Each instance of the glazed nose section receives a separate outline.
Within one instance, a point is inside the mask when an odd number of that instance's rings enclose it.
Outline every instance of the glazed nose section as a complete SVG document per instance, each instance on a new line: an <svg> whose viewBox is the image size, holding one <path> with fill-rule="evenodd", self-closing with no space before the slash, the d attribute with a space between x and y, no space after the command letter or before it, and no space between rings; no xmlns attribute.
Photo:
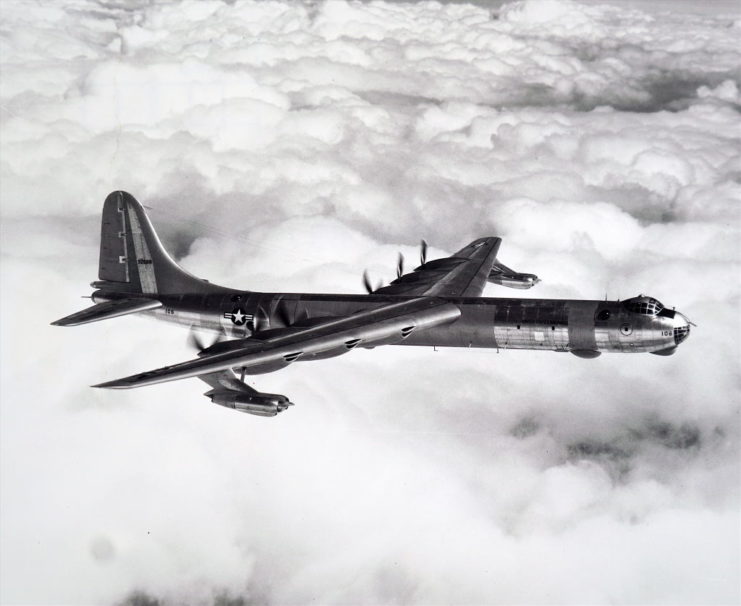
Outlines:
<svg viewBox="0 0 741 606"><path fill-rule="evenodd" d="M690 326L695 326L686 316L679 312L676 312L673 321L673 333L675 346L680 344L690 335Z"/></svg>

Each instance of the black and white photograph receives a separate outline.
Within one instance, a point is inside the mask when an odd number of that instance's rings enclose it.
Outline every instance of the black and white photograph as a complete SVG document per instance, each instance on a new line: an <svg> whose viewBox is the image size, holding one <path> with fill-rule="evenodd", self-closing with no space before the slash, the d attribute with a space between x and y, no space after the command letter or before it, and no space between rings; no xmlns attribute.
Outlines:
<svg viewBox="0 0 741 606"><path fill-rule="evenodd" d="M346 606L737 605L741 598L741 4L737 0L0 0L0 605L5 606Z"/></svg>

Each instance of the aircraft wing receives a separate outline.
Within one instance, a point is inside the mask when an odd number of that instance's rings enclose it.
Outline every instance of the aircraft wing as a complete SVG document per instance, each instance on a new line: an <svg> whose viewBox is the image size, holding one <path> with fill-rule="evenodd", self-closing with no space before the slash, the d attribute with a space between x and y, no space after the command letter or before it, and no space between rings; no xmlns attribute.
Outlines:
<svg viewBox="0 0 741 606"><path fill-rule="evenodd" d="M250 338L229 342L229 350L210 354L206 351L197 359L100 384L94 387L125 389L191 377L206 375L233 368L245 368L260 372L260 368L274 370L300 358L309 359L339 355L358 347L368 347L399 342L415 331L455 321L460 317L460 308L454 304L437 298L424 297L397 302L343 317L330 319L325 323L300 328L292 327L284 331L278 331L266 339ZM219 377L208 377L214 381Z"/></svg>
<svg viewBox="0 0 741 606"><path fill-rule="evenodd" d="M495 261L501 241L499 237L489 237L476 240L450 257L429 261L409 273L403 275L386 286L374 291L374 294L383 294L413 296L432 296L455 297L459 296L476 297L481 295Z"/></svg>

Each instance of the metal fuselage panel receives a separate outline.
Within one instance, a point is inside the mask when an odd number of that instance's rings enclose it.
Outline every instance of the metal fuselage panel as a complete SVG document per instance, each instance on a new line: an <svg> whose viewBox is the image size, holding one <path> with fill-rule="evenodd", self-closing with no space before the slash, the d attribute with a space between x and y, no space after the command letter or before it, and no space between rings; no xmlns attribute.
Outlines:
<svg viewBox="0 0 741 606"><path fill-rule="evenodd" d="M672 322L669 318L643 315L628 311L620 301L496 298L445 298L461 308L461 316L455 322L413 333L399 344L423 346L488 348L588 352L648 352L664 350L674 346ZM256 324L261 328L278 328L301 320L335 316L343 316L388 304L403 298L396 296L370 295L263 293L244 291L230 291L225 293L208 294L162 295L157 297L163 304L163 308L146 313L158 318L201 329L222 332L232 339L249 337Z"/></svg>

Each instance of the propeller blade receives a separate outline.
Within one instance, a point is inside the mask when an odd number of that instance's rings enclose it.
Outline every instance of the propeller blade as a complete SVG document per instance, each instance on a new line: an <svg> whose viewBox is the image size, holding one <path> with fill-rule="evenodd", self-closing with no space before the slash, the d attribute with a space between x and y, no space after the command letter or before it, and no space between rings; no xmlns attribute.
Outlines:
<svg viewBox="0 0 741 606"><path fill-rule="evenodd" d="M420 257L421 265L424 265L426 261L427 254L427 250L428 246L426 241L422 238L420 245L421 246Z"/></svg>
<svg viewBox="0 0 741 606"><path fill-rule="evenodd" d="M300 324L303 322L307 321L309 319L309 315L306 309L302 308L296 314L294 324Z"/></svg>
<svg viewBox="0 0 741 606"><path fill-rule="evenodd" d="M281 303L279 303L276 309L276 312L281 323L286 327L291 325L290 319L287 308Z"/></svg>
<svg viewBox="0 0 741 606"><path fill-rule="evenodd" d="M269 320L266 316L262 308L258 307L255 313L254 317L252 321L253 322L254 332L259 332L268 328L269 328Z"/></svg>
<svg viewBox="0 0 741 606"><path fill-rule="evenodd" d="M404 271L404 257L403 255L400 251L398 255L397 268L397 279L401 277L403 275Z"/></svg>
<svg viewBox="0 0 741 606"><path fill-rule="evenodd" d="M197 350L199 353L205 350L223 340L224 336L223 332L218 332L210 344L206 344L201 338L194 327L191 327L187 338L187 342L189 346Z"/></svg>
<svg viewBox="0 0 741 606"><path fill-rule="evenodd" d="M363 284L368 294L372 294L373 290L367 270L365 270L363 274Z"/></svg>
<svg viewBox="0 0 741 606"><path fill-rule="evenodd" d="M198 352L203 351L206 347L195 330L192 326L187 337L187 342L190 347L198 351Z"/></svg>

